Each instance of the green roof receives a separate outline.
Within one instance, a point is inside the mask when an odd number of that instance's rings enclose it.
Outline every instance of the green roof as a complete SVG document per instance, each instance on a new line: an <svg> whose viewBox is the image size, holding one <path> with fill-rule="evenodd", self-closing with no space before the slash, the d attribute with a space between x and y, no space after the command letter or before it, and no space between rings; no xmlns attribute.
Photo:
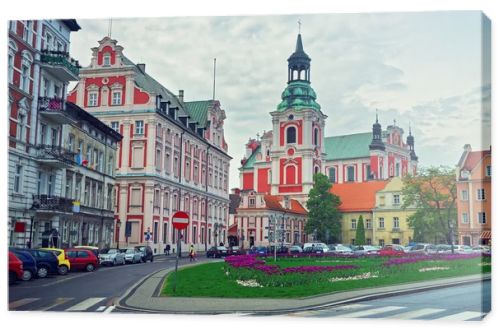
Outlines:
<svg viewBox="0 0 500 334"><path fill-rule="evenodd" d="M361 133L339 136L325 137L325 146L326 160L334 160L351 159L363 157L367 157L370 155L369 146L372 140L372 135L371 131L366 133Z"/></svg>
<svg viewBox="0 0 500 334"><path fill-rule="evenodd" d="M283 112L291 108L297 110L308 108L318 111L320 111L320 105L315 101L317 96L315 92L308 82L303 80L299 80L297 81L293 81L289 83L283 92L281 97L282 99L281 103L277 107L277 111Z"/></svg>
<svg viewBox="0 0 500 334"><path fill-rule="evenodd" d="M251 155L247 160L243 166L242 165L241 169L252 169L254 164L256 160L256 156L261 150L261 146L259 146Z"/></svg>
<svg viewBox="0 0 500 334"><path fill-rule="evenodd" d="M188 113L194 121L198 122L199 126L205 129L208 117L208 109L213 105L214 101L212 100L206 100L204 101L190 101L184 103L185 108Z"/></svg>

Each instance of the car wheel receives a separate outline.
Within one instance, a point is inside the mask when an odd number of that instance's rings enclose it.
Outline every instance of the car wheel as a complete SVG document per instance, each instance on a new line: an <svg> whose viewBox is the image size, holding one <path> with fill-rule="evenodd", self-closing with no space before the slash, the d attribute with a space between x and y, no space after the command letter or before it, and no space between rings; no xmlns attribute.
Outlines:
<svg viewBox="0 0 500 334"><path fill-rule="evenodd" d="M47 268L42 266L43 267L39 267L37 271L37 276L40 278L44 278L48 276L48 270Z"/></svg>
<svg viewBox="0 0 500 334"><path fill-rule="evenodd" d="M28 270L24 270L23 273L22 280L24 281L28 281L32 279L33 278L33 274L32 272Z"/></svg>
<svg viewBox="0 0 500 334"><path fill-rule="evenodd" d="M95 270L95 268L93 264L90 263L86 265L86 270L87 272L91 272Z"/></svg>
<svg viewBox="0 0 500 334"><path fill-rule="evenodd" d="M67 274L69 270L67 266L63 265L62 265L58 267L58 273L61 275L65 275Z"/></svg>

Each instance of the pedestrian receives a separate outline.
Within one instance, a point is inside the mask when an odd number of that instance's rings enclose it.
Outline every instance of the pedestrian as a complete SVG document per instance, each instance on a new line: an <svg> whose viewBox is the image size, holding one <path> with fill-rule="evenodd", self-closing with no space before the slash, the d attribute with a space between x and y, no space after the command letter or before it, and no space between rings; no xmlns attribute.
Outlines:
<svg viewBox="0 0 500 334"><path fill-rule="evenodd" d="M170 255L170 246L171 245L167 244L164 250L166 256L167 254L167 256Z"/></svg>
<svg viewBox="0 0 500 334"><path fill-rule="evenodd" d="M195 261L195 251L194 246L192 243L189 250L190 263L191 262Z"/></svg>

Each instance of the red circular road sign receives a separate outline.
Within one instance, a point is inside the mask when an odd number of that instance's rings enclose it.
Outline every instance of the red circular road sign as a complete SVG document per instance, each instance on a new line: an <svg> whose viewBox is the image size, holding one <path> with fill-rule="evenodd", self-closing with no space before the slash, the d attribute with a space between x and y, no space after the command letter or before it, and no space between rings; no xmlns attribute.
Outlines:
<svg viewBox="0 0 500 334"><path fill-rule="evenodd" d="M175 213L172 218L172 223L175 229L179 229L180 230L184 229L188 226L189 222L189 216L186 212L180 211L179 211Z"/></svg>

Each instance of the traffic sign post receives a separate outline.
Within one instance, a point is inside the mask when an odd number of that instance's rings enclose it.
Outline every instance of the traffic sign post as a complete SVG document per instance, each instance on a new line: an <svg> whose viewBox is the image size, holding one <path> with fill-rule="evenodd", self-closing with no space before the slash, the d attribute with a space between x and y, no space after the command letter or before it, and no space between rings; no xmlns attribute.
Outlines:
<svg viewBox="0 0 500 334"><path fill-rule="evenodd" d="M178 211L173 215L172 219L172 223L173 227L177 230L177 252L174 276L173 288L173 292L176 292L177 278L178 262L179 260L181 248L181 243L180 243L182 236L180 231L184 229L188 226L189 222L189 215L185 212L181 211Z"/></svg>

